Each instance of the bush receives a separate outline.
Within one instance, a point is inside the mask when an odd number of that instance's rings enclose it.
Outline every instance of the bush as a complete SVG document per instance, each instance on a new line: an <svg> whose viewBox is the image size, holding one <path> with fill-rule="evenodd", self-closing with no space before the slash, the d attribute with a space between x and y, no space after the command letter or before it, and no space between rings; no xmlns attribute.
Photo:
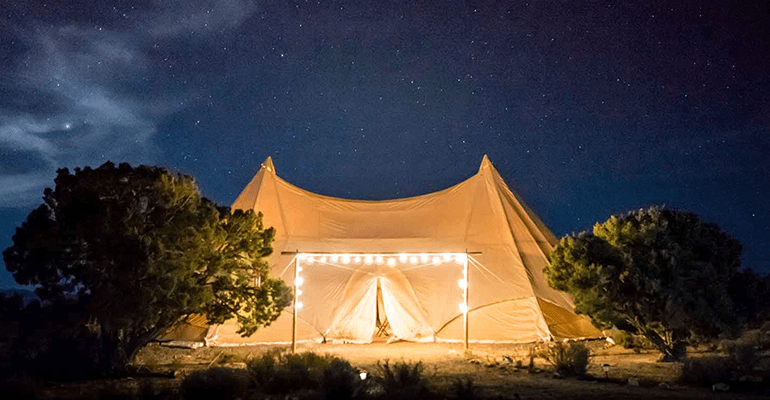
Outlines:
<svg viewBox="0 0 770 400"><path fill-rule="evenodd" d="M243 360L243 358L236 354L230 353L223 353L217 358L216 363L220 365L231 363L238 362Z"/></svg>
<svg viewBox="0 0 770 400"><path fill-rule="evenodd" d="M449 389L450 393L450 398L460 400L473 400L479 398L477 394L477 390L475 387L471 378L467 378L465 379L458 379L453 382Z"/></svg>
<svg viewBox="0 0 770 400"><path fill-rule="evenodd" d="M587 368L591 358L590 350L586 346L581 343L569 343L571 344L556 343L544 352L543 356L549 363L553 365L556 371L563 376L570 376L585 377Z"/></svg>
<svg viewBox="0 0 770 400"><path fill-rule="evenodd" d="M180 386L180 393L183 399L187 400L202 399L208 400L213 398L222 399L229 399L244 398L247 390L249 381L244 371L235 369L216 367L216 368L194 371L183 380Z"/></svg>
<svg viewBox="0 0 770 400"><path fill-rule="evenodd" d="M698 359L688 359L683 362L677 382L681 384L693 386L710 386L716 383L723 382L730 382L733 377L733 370L726 362L725 358L721 357L706 357Z"/></svg>
<svg viewBox="0 0 770 400"><path fill-rule="evenodd" d="M410 364L402 361L396 363L391 366L387 359L382 363L378 362L377 367L379 374L377 379L381 386L386 398L401 399L420 399L430 396L430 391L423 375L424 365L420 362Z"/></svg>
<svg viewBox="0 0 770 400"><path fill-rule="evenodd" d="M749 343L728 343L724 345L725 356L719 356L685 360L680 373L679 382L683 384L702 386L709 386L721 382L733 382L747 375L751 375L761 360L765 358L755 346Z"/></svg>
<svg viewBox="0 0 770 400"><path fill-rule="evenodd" d="M321 390L326 399L353 399L362 396L365 391L367 381L361 379L359 371L348 363L350 362L337 358L333 358L323 370L321 386Z"/></svg>
<svg viewBox="0 0 770 400"><path fill-rule="evenodd" d="M357 395L361 388L357 371L346 361L330 355L320 355L310 352L295 354L284 354L278 351L272 351L247 361L247 371L258 391L270 394L281 394L305 390L315 391L319 390L325 393L348 393L352 396Z"/></svg>
<svg viewBox="0 0 770 400"><path fill-rule="evenodd" d="M753 345L749 343L731 343L726 346L725 351L727 354L727 365L731 366L734 371L739 374L746 374L751 372L758 364L762 357L759 353L759 350Z"/></svg>

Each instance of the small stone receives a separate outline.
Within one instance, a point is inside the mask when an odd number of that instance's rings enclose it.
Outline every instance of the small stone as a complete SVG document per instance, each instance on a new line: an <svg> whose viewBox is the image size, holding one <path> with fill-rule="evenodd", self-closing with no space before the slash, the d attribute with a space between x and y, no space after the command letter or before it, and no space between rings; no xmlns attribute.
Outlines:
<svg viewBox="0 0 770 400"><path fill-rule="evenodd" d="M552 377L555 379L563 379L563 377L560 373L556 372L554 373L553 373Z"/></svg>
<svg viewBox="0 0 770 400"><path fill-rule="evenodd" d="M763 378L759 376L745 375L746 376L742 376L739 378L739 382L761 383L765 380Z"/></svg>
<svg viewBox="0 0 770 400"><path fill-rule="evenodd" d="M721 383L717 383L712 386L712 391L715 392L727 392L731 389L730 388L729 384L724 383L720 382Z"/></svg>
<svg viewBox="0 0 770 400"><path fill-rule="evenodd" d="M665 382L661 382L658 386L660 388L667 389L671 389L671 387L669 383Z"/></svg>
<svg viewBox="0 0 770 400"><path fill-rule="evenodd" d="M639 386L639 380L636 378L629 378L628 381L628 385L631 386Z"/></svg>

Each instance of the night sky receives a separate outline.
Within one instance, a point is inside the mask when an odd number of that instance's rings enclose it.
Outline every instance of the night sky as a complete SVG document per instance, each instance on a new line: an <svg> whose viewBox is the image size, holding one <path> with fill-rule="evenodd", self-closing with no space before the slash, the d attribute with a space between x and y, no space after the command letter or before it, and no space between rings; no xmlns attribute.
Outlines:
<svg viewBox="0 0 770 400"><path fill-rule="evenodd" d="M484 154L557 236L586 229L616 213L655 204L692 211L738 238L744 245L743 264L765 274L770 272L770 27L770 1L742 1L380 1L260 2L231 0L187 1L67 1L4 1L0 11L0 249L10 245L14 229L40 201L44 187L52 185L57 167L100 166L105 160L159 165L196 177L203 194L221 204L230 205L268 155L273 157L278 175L301 188L326 195L358 199L384 199L413 196L443 189L475 174ZM2 268L0 286L13 286L12 276Z"/></svg>

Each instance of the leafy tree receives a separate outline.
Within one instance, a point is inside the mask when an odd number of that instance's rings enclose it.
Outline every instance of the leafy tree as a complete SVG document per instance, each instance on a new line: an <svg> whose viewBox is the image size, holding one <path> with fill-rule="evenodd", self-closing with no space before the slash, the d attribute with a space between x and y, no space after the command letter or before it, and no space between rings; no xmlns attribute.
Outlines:
<svg viewBox="0 0 770 400"><path fill-rule="evenodd" d="M229 318L237 318L243 336L253 334L260 326L269 325L291 301L290 289L283 281L268 278L269 267L265 259L272 251L273 228L264 229L260 214L221 207L202 197L193 178L160 168L143 166L133 168L125 163L118 166L108 162L97 168L76 169L74 175L66 169L58 169L54 190L45 189L42 206L32 211L13 237L13 245L3 252L6 266L19 284L37 286L36 293L45 304L66 309L70 319L89 329L98 339L98 358L94 367L107 373L121 371L142 346L185 316L195 313L207 314L210 323L220 323Z"/></svg>
<svg viewBox="0 0 770 400"><path fill-rule="evenodd" d="M585 232L562 238L550 255L551 265L544 269L549 283L554 288L568 292L574 296L577 313L588 314L598 326L630 326L650 340L661 352L663 361L675 360L684 355L686 340L695 337L715 337L721 334L735 334L740 329L745 307L736 306L735 299L740 287L735 283L746 277L740 270L741 244L715 225L705 223L695 214L657 207L652 207L609 218L605 223L595 225L593 232Z"/></svg>

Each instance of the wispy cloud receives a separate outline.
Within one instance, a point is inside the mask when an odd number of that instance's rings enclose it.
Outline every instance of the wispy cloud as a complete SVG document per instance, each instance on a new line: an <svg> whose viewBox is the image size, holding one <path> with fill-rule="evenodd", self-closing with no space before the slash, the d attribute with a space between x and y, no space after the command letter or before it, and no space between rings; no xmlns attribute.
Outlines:
<svg viewBox="0 0 770 400"><path fill-rule="evenodd" d="M184 108L185 102L168 99L176 95L153 89L152 83L169 77L158 75L159 69L150 55L152 44L161 38L187 40L186 35L192 31L216 34L223 29L237 26L254 11L254 3L246 1L203 0L198 1L158 2L146 9L132 11L135 25L125 24L112 30L100 25L80 25L68 23L58 26L34 21L13 27L16 39L23 42L19 53L6 55L4 59L12 61L10 72L3 77L0 89L0 207L26 207L38 203L44 186L52 186L56 168L99 165L107 160L126 161L134 164L155 162L160 152L154 139L160 117Z"/></svg>
<svg viewBox="0 0 770 400"><path fill-rule="evenodd" d="M149 34L156 37L161 36L176 36L188 34L192 32L211 33L216 33L222 29L235 27L241 24L256 8L254 2L245 0L206 0L192 2L180 1L162 2L161 9L149 18Z"/></svg>
<svg viewBox="0 0 770 400"><path fill-rule="evenodd" d="M104 32L92 33L69 25L53 29L41 29L31 36L27 45L31 50L24 54L24 60L13 73L13 93L29 98L21 104L35 104L35 107L0 107L0 146L5 150L0 165L0 207L25 206L37 202L44 186L53 184L51 180L57 168L100 164L108 159L124 160L137 163L152 161L156 150L151 136L156 130L150 110L143 106L141 97L119 93L117 86L122 75L139 73L146 65L140 53L129 46L126 40L116 33Z"/></svg>

